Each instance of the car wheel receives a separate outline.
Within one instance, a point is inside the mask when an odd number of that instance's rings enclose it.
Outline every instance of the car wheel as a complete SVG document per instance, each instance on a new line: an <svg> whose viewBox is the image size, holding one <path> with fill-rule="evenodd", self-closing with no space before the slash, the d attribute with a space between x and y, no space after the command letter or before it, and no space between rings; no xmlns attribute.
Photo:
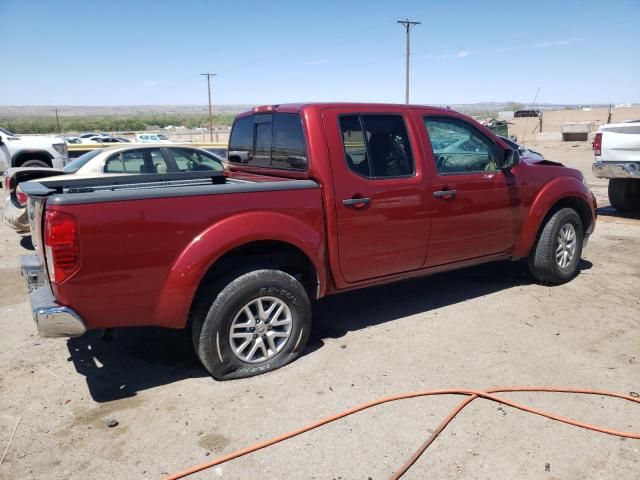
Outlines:
<svg viewBox="0 0 640 480"><path fill-rule="evenodd" d="M640 180L619 178L610 179L608 189L608 196L612 207L620 211L631 210L640 210Z"/></svg>
<svg viewBox="0 0 640 480"><path fill-rule="evenodd" d="M51 168L51 166L44 161L40 160L32 159L33 160L28 160L24 162L19 166L24 167L34 167L47 168Z"/></svg>
<svg viewBox="0 0 640 480"><path fill-rule="evenodd" d="M216 295L204 320L194 319L195 335L200 334L196 342L198 356L205 367L216 380L224 380L249 377L279 368L295 360L303 350L309 336L311 321L311 309L308 296L302 285L293 277L282 271L265 269L254 271L238 276Z"/></svg>
<svg viewBox="0 0 640 480"><path fill-rule="evenodd" d="M582 251L584 235L582 222L576 211L570 208L562 208L549 217L540 233L532 253L529 258L529 267L532 274L539 282L550 284L561 284L570 280L577 274Z"/></svg>

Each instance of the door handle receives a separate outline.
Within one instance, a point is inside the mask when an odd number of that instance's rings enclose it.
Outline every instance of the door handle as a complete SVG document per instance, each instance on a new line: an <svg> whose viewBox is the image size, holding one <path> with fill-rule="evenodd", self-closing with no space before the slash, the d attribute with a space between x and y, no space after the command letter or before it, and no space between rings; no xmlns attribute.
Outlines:
<svg viewBox="0 0 640 480"><path fill-rule="evenodd" d="M342 203L345 205L343 206L360 208L365 206L369 204L370 202L370 198L351 198L347 199L344 199Z"/></svg>
<svg viewBox="0 0 640 480"><path fill-rule="evenodd" d="M439 191L434 191L433 196L435 198L444 199L442 200L454 199L457 195L457 191L455 190L443 190Z"/></svg>

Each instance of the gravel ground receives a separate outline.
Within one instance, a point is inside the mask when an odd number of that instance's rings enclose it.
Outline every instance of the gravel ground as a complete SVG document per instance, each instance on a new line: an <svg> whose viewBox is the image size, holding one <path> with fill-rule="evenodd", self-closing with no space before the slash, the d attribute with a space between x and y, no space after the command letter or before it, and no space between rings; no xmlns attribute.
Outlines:
<svg viewBox="0 0 640 480"><path fill-rule="evenodd" d="M36 334L18 267L18 255L28 253L20 244L20 237L2 225L0 231L0 454L4 451L18 418L20 422L0 471L1 479L155 479L381 396L424 389L536 385L607 389L624 393L640 391L640 217L621 216L607 206L606 183L590 175L591 152L586 144L543 143L530 146L585 172L601 205L597 229L584 253L581 274L568 284L552 288L534 284L519 265L504 262L345 294L323 300L315 306L314 329L307 353L292 365L260 377L221 383L211 380L192 354L185 333L152 329L121 330L109 344L93 333L74 339L41 339ZM404 478L507 479L640 479L640 441L622 439L575 428L477 399L442 434ZM261 479L309 478L384 479L411 454L460 398L435 396L384 405L190 478ZM631 431L640 431L640 408L615 399L554 394L512 394L508 397L584 421Z"/></svg>

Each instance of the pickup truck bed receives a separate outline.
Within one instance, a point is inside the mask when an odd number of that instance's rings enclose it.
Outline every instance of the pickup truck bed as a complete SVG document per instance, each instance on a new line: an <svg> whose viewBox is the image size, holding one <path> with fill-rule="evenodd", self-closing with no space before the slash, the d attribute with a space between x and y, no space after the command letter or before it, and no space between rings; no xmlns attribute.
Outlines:
<svg viewBox="0 0 640 480"><path fill-rule="evenodd" d="M44 197L50 211L66 212L71 210L78 221L78 234L82 239L82 268L72 278L60 285L53 284L53 293L61 305L72 305L80 318L91 318L92 324L105 328L141 325L152 325L183 329L196 290L204 271L219 256L239 246L263 239L266 234L275 241L289 242L294 235L305 239L306 253L315 258L322 258L322 238L324 234L320 188L315 181L255 176L254 181L227 179L219 175L208 173L195 175L196 183L184 183L184 174L178 177L181 184L175 185L175 177L156 179L154 175L137 177L134 183L130 177L109 178L96 187L96 181L68 181L62 185L54 179L23 187L32 201L34 239L39 237ZM255 230L239 234L234 230L237 222L255 224ZM199 248L202 243L211 242L214 237L216 248L206 249ZM46 197L36 195L45 189L54 190ZM42 261L44 257L38 243L36 247ZM270 205L269 212L261 211L265 204ZM100 295L96 295L96 285L100 288ZM292 220L296 225L296 231L291 228Z"/></svg>

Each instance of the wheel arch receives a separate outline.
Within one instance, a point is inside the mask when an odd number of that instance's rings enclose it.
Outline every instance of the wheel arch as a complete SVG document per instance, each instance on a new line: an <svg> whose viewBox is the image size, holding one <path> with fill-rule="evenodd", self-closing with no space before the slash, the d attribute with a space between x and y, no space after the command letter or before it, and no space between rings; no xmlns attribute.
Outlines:
<svg viewBox="0 0 640 480"><path fill-rule="evenodd" d="M247 266L257 266L261 268L278 268L301 280L311 298L319 298L325 294L327 281L324 264L324 232L295 218L277 213L254 212L236 216L212 226L194 239L180 255L174 263L160 295L155 314L157 324L175 328L185 327L192 312L203 292L218 283L218 279L224 279L225 273L243 270ZM255 228L257 224L262 225L258 234Z"/></svg>
<svg viewBox="0 0 640 480"><path fill-rule="evenodd" d="M50 153L44 150L36 149L27 149L18 151L13 155L12 160L12 166L19 167L27 161L30 160L40 160L46 163L52 168L52 163L53 157Z"/></svg>
<svg viewBox="0 0 640 480"><path fill-rule="evenodd" d="M514 250L514 257L519 258L528 256L535 244L541 231L550 217L562 208L571 208L577 212L582 222L585 235L591 234L595 226L596 211L593 197L584 185L579 180L571 178L570 180L564 178L548 184L535 199L523 224L520 236Z"/></svg>

